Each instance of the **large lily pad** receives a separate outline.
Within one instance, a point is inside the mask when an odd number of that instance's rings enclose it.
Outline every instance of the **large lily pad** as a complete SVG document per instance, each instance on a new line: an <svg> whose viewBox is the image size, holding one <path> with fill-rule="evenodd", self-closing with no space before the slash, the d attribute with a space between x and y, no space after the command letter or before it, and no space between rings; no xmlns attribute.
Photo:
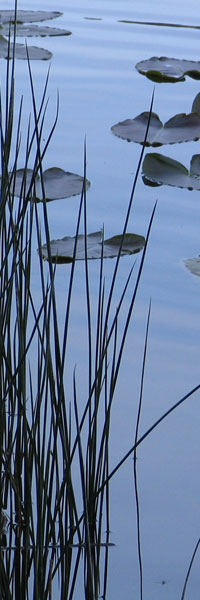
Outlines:
<svg viewBox="0 0 200 600"><path fill-rule="evenodd" d="M200 276L200 256L192 258L189 258L184 260L184 263L187 269L193 274Z"/></svg>
<svg viewBox="0 0 200 600"><path fill-rule="evenodd" d="M200 79L200 61L190 61L183 59L179 59L164 57L151 57L151 58L137 63L135 66L138 72L144 75L150 79L157 82L173 82L184 81L186 75L187 75L194 79Z"/></svg>
<svg viewBox="0 0 200 600"><path fill-rule="evenodd" d="M191 160L189 170L181 163L169 157L156 153L150 153L146 155L142 166L143 178L145 185L152 185L152 181L159 185L165 184L167 185L174 186L191 190L200 190L200 154L194 155Z"/></svg>
<svg viewBox="0 0 200 600"><path fill-rule="evenodd" d="M56 167L52 167L43 172L43 181L45 193L45 200L48 201L71 197L81 193L84 179L82 176L69 172L68 172ZM16 196L20 197L22 193L26 195L28 193L32 179L33 173L32 169L28 169L24 172L24 168L16 171L15 184L12 193ZM32 186L31 195L33 195L35 201L39 202L43 200L43 196L41 180L39 176L34 177L35 182L34 191ZM90 182L86 179L86 186L88 189Z"/></svg>
<svg viewBox="0 0 200 600"><path fill-rule="evenodd" d="M163 125L159 117L156 113L143 112L138 116L133 119L127 119L111 127L111 131L117 136L128 141L132 141L137 143L144 144L145 135L149 119L150 119L148 135L144 145L156 147L166 144L171 144L189 141L197 141L200 137L200 94L198 94L194 100L192 107L192 112L188 114L182 113L176 115L170 119Z"/></svg>
<svg viewBox="0 0 200 600"><path fill-rule="evenodd" d="M30 60L48 60L52 57L52 53L46 49L40 48L33 46L28 46L28 55ZM12 42L8 47L8 41L4 37L0 35L0 58L6 58L4 59L12 58L13 54L13 46ZM15 43L15 58L20 59L27 60L27 47L23 44Z"/></svg>
<svg viewBox="0 0 200 600"><path fill-rule="evenodd" d="M97 259L101 258L102 252L102 243L103 245L103 258L112 258L117 257L122 238L120 234L103 241L103 234L101 230L87 235L87 259ZM51 262L61 264L73 262L74 248L76 238L67 236L62 239L54 240L50 241L51 258ZM121 252L121 256L138 253L145 245L145 237L131 233L127 233L124 237L123 244ZM85 260L85 235L79 235L77 242L76 255L75 260ZM48 253L47 246L46 244L41 247L42 256L44 260L48 260Z"/></svg>

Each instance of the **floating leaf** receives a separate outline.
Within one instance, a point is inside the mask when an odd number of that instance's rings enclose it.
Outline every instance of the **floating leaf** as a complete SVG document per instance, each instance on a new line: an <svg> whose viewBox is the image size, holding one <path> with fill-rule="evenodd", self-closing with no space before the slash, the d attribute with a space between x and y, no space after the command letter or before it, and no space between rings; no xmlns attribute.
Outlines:
<svg viewBox="0 0 200 600"><path fill-rule="evenodd" d="M30 25L17 24L16 29L16 35L19 37L28 37L35 36L33 37L58 36L71 35L71 32L63 29L46 26L39 26L30 24ZM1 31L5 36L9 36L10 30L12 35L14 32L14 25L10 28L10 24L4 24L2 28L1 26Z"/></svg>
<svg viewBox="0 0 200 600"><path fill-rule="evenodd" d="M45 49L40 48L33 46L28 46L28 54L30 61L35 59L40 60L48 60L52 57L52 53ZM9 48L8 41L2 36L0 36L0 58L6 58L4 59L12 58L13 54L13 45L11 42ZM16 43L15 46L15 58L20 59L27 60L27 49L25 45Z"/></svg>
<svg viewBox="0 0 200 600"><path fill-rule="evenodd" d="M68 172L56 167L53 167L43 172L43 181L45 193L45 200L50 201L73 196L81 193L84 179L82 176ZM15 183L14 190L11 192L16 196L20 196L22 192L26 195L29 191L30 185L32 181L33 173L32 169L21 169L16 171ZM42 201L43 197L41 180L39 176L34 176L34 193L32 188L32 193L35 201ZM86 186L88 189L90 182L86 179Z"/></svg>
<svg viewBox="0 0 200 600"><path fill-rule="evenodd" d="M192 190L200 190L200 155L198 154L192 157L189 170L181 163L169 157L156 153L150 153L145 156L142 167L144 178L144 183L151 186L153 181L158 185L164 184Z"/></svg>
<svg viewBox="0 0 200 600"><path fill-rule="evenodd" d="M185 258L184 263L187 269L193 274L200 276L200 258L199 256L197 257L186 259Z"/></svg>
<svg viewBox="0 0 200 600"><path fill-rule="evenodd" d="M150 117L150 122L147 139L144 145L157 147L166 144L171 144L189 141L197 141L200 137L200 93L198 93L193 102L192 109L190 114L181 113L176 115L170 119L163 125L157 114L152 112L151 117L149 112L144 112L135 118L125 120L111 127L111 131L117 136L130 142L131 141L143 144L149 119Z"/></svg>
<svg viewBox="0 0 200 600"><path fill-rule="evenodd" d="M70 35L72 32L65 30L52 27L32 25L33 22L47 20L55 18L61 15L62 13L55 11L17 11L17 18L15 21L15 11L7 10L0 11L0 30L1 34L0 39L0 58L12 58L13 52L13 45L10 43L10 50L8 47L8 41L3 37L14 33L14 27L17 36L29 37L30 36L51 36ZM29 47L28 49L29 59L38 59L47 60L52 57L52 53L47 50L34 47ZM20 59L27 59L27 53L25 45L23 45L16 43L15 50L15 58ZM23 26L23 22L31 24Z"/></svg>
<svg viewBox="0 0 200 600"><path fill-rule="evenodd" d="M125 20L118 20L118 22L128 24L135 24L151 26L177 28L196 29L200 29L200 26L198 25L191 25L183 24L171 23L161 22L143 21L127 20L123 19Z"/></svg>
<svg viewBox="0 0 200 600"><path fill-rule="evenodd" d="M87 20L98 21L102 21L103 19L99 17L85 17L83 18Z"/></svg>
<svg viewBox="0 0 200 600"><path fill-rule="evenodd" d="M166 144L171 144L192 141L197 141L200 137L200 115L195 113L186 114L182 113L176 115L170 119L163 125L161 121L156 113L151 113L150 122L147 139L144 145L156 147ZM111 131L117 136L128 141L128 142L132 141L137 143L144 144L145 135L149 118L149 112L143 112L134 119L128 119L112 126Z"/></svg>
<svg viewBox="0 0 200 600"><path fill-rule="evenodd" d="M31 11L23 10L17 10L17 16L16 23L29 23L53 19L62 16L62 12L54 11L46 11L34 10L36 11L30 10ZM15 11L13 10L0 10L0 23L14 23L15 21Z"/></svg>
<svg viewBox="0 0 200 600"><path fill-rule="evenodd" d="M184 81L186 75L187 75L194 79L200 79L200 62L196 61L191 61L165 57L151 57L151 58L137 63L135 66L139 73L143 74L150 79L157 82L173 82Z"/></svg>
<svg viewBox="0 0 200 600"><path fill-rule="evenodd" d="M103 241L103 234L101 230L100 231L93 233L87 235L87 259L97 259L101 258L102 252L102 243L103 245L103 258L112 258L117 256L123 236L119 235L115 236ZM51 258L51 262L61 264L73 262L74 249L76 237L64 237L63 239L53 240L50 242ZM145 246L145 238L142 236L130 233L126 233L124 237L121 253L122 256L137 253ZM76 256L76 260L85 260L85 235L79 235L77 241ZM46 244L41 247L42 256L44 260L48 260L48 250Z"/></svg>
<svg viewBox="0 0 200 600"><path fill-rule="evenodd" d="M192 107L191 111L192 113L196 113L200 114L200 93L198 93L195 97L193 103L192 102Z"/></svg>
<svg viewBox="0 0 200 600"><path fill-rule="evenodd" d="M144 112L140 114L140 115L133 119L127 119L112 126L111 131L117 136L130 142L132 141L143 144L144 140L148 122L149 114L148 112ZM157 145L154 141L159 135L163 127L162 123L159 118L157 114L151 113L151 120L147 140L145 145Z"/></svg>

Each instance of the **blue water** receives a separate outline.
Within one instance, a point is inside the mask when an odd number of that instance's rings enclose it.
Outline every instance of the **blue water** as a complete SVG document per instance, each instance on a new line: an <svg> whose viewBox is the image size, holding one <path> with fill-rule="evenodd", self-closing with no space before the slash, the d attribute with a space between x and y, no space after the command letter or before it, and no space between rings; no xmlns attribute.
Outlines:
<svg viewBox="0 0 200 600"><path fill-rule="evenodd" d="M121 19L200 25L197 19L198 6L196 0L189 3L178 2L137 2L117 0L52 2L35 0L33 7L26 1L19 3L19 8L62 10L64 15L53 24L73 31L71 37L30 39L29 43L47 48L53 52L48 90L49 104L47 115L46 136L55 114L58 89L60 101L58 124L44 163L45 167L56 166L83 174L83 150L85 135L87 146L87 175L92 184L88 196L88 231L95 231L104 225L106 237L121 233L134 175L141 149L139 145L126 143L110 133L111 125L149 109L154 85L134 69L138 61L154 55L199 60L199 30L149 26L120 23ZM200 313L199 302L200 280L185 269L183 259L199 254L200 194L170 187L149 188L144 185L140 174L128 230L145 236L154 203L158 201L141 283L127 341L113 412L111 444L111 468L133 444L147 313L150 297L152 308L141 425L141 432L145 431L166 409L200 383L199 358ZM180 599L187 570L200 530L200 455L199 432L200 427L199 394L196 394L164 422L144 443L138 451L138 467L144 583L144 600ZM123 597L139 599L138 570L133 479L133 462L130 457L111 485L111 518L112 542L117 544L110 554L110 568L108 599L119 600ZM77 364L81 404L87 385L85 357L87 345L85 337L85 310L83 265L79 264L76 271L68 364L68 375L72 382L73 366ZM200 91L200 82L188 78L184 83L155 85L154 110L164 122L178 112L190 112L193 97ZM48 204L51 238L74 234L79 199L73 198ZM159 151L189 166L191 155L200 152L200 143L191 143L162 147ZM24 124L28 119L30 104L25 62L18 60L16 68L16 97L24 96ZM61 266L56 281L61 323L63 319L63 305L67 294L68 266ZM36 61L32 66L36 96L41 95L48 67L47 63ZM185 599L199 600L200 577L197 556ZM113 313L133 259L129 257L121 261ZM90 264L92 303L94 314L98 275L98 262ZM107 287L113 272L113 260L105 262L105 277ZM130 290L119 327L123 325L130 296ZM37 289L37 256L35 252L35 285ZM5 8L13 7L9 0Z"/></svg>

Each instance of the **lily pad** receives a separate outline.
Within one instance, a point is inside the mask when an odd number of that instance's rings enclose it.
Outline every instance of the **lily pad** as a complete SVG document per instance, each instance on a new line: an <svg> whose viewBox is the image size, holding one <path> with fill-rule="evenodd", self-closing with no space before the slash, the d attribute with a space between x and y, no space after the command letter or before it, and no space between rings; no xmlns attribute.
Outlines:
<svg viewBox="0 0 200 600"><path fill-rule="evenodd" d="M22 24L17 24L16 29L16 33L17 37L31 37L60 36L71 35L71 32L63 29L53 27L45 26L39 26L31 24L24 25ZM2 26L0 26L0 30L4 36L9 36L9 32L14 33L14 25L10 27L10 24L7 23Z"/></svg>
<svg viewBox="0 0 200 600"><path fill-rule="evenodd" d="M147 139L144 145L156 147L166 144L171 144L192 141L197 141L200 137L200 94L198 94L194 100L191 113L188 114L182 113L176 115L170 119L163 125L159 117L156 113L143 112L138 116L133 119L127 119L111 127L111 131L117 136L128 141L128 142L132 141L137 143L144 144L145 135L149 119L150 117L150 121Z"/></svg>
<svg viewBox="0 0 200 600"><path fill-rule="evenodd" d="M45 200L48 201L71 197L81 193L84 179L82 176L69 172L68 172L56 167L52 167L43 172L43 181L45 193ZM22 193L27 194L29 190L32 179L33 173L32 169L28 169L24 172L24 168L16 171L16 175L14 188L12 191L13 195L20 197ZM40 177L34 177L35 184L34 191L34 200L38 202L43 201L43 195L41 181ZM86 187L90 187L90 182L86 179Z"/></svg>
<svg viewBox="0 0 200 600"><path fill-rule="evenodd" d="M187 269L193 274L200 276L200 256L192 258L189 258L184 260L184 263Z"/></svg>
<svg viewBox="0 0 200 600"><path fill-rule="evenodd" d="M144 75L150 79L157 82L173 82L184 81L186 75L187 75L194 79L200 79L200 61L190 61L183 59L179 59L164 57L151 57L151 58L137 63L135 66L138 72Z"/></svg>
<svg viewBox="0 0 200 600"><path fill-rule="evenodd" d="M13 34L15 29L17 36L24 37L26 38L32 36L36 37L69 35L72 33L66 30L53 27L32 25L34 22L47 20L59 17L62 13L55 11L17 11L17 18L15 21L15 11L9 10L0 11L0 58L12 58L13 54L13 45L10 43L10 50L8 47L8 42L5 37ZM33 47L28 47L29 59L38 59L47 60L52 57L52 53L44 49ZM15 58L20 59L27 59L27 53L25 45L16 43L15 48ZM28 23L27 25L23 25L23 23Z"/></svg>
<svg viewBox="0 0 200 600"><path fill-rule="evenodd" d="M159 185L163 185L163 184L182 188L186 188L190 190L200 190L200 154L194 155L191 160L189 170L181 163L169 157L156 153L150 153L146 155L142 166L143 178L145 185L152 185L152 181Z"/></svg>
<svg viewBox="0 0 200 600"><path fill-rule="evenodd" d="M87 235L87 259L100 259L102 254L102 242L103 244L103 258L112 258L117 257L122 238L120 234L103 241L103 234L101 230ZM66 237L59 239L50 241L51 258L51 262L61 264L73 262L74 248L76 237ZM145 237L131 233L125 234L121 253L122 256L138 253L145 245ZM77 241L76 255L75 260L85 260L85 235L79 235ZM48 253L47 246L46 244L41 247L42 256L44 260L48 260Z"/></svg>
<svg viewBox="0 0 200 600"><path fill-rule="evenodd" d="M99 17L84 17L85 20L100 21L104 20L103 19Z"/></svg>
<svg viewBox="0 0 200 600"><path fill-rule="evenodd" d="M29 23L53 19L62 16L63 12L53 11L46 11L34 10L36 11L30 10L31 11L23 10L17 10L17 17L16 22L19 23ZM13 10L0 10L0 23L10 23L8 22L14 23L15 21L15 11Z"/></svg>
<svg viewBox="0 0 200 600"><path fill-rule="evenodd" d="M200 29L200 26L198 25L191 25L175 23L157 22L149 21L145 21L127 20L123 19L119 20L118 21L118 22L128 24L134 24L151 26L166 27L173 28L177 28L196 29Z"/></svg>
<svg viewBox="0 0 200 600"><path fill-rule="evenodd" d="M34 46L28 46L28 55L30 60L48 60L52 57L52 53L46 49L39 48ZM13 54L13 45L11 42L9 48L8 41L2 36L0 36L0 58L6 58L4 59L12 58ZM23 44L15 43L15 58L20 59L27 60L27 47Z"/></svg>

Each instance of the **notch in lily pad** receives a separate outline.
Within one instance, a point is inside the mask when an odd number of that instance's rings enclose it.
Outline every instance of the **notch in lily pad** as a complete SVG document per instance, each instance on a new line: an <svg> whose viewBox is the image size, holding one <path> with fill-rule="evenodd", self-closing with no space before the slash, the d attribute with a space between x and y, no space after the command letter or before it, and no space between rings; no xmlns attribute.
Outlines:
<svg viewBox="0 0 200 600"><path fill-rule="evenodd" d="M103 258L113 258L117 256L122 242L121 255L122 256L134 254L139 252L144 248L145 242L145 237L132 233L126 233L123 238L123 244L122 241L122 235L117 235L103 241L103 233L102 230L96 232L88 234L86 242L87 244L87 259L101 259L103 249ZM59 264L72 263L74 259L74 250L76 241L76 237L69 237L67 236L61 239L53 240L50 243L51 262ZM85 235L80 234L77 238L77 245L76 249L75 260L85 260ZM49 260L48 249L46 244L41 247L42 256L44 260Z"/></svg>
<svg viewBox="0 0 200 600"><path fill-rule="evenodd" d="M85 177L69 172L57 167L53 167L43 171L42 183L39 175L35 175L32 169L20 169L16 171L14 184L11 187L11 191L13 195L19 197L29 195L31 199L37 202L42 201L44 196L43 191L43 187L44 185L45 198L46 202L64 198L68 198L76 195L81 194ZM85 180L86 190L91 185L88 179Z"/></svg>
<svg viewBox="0 0 200 600"><path fill-rule="evenodd" d="M151 186L152 182L158 185L168 185L183 188L190 190L196 190L200 191L200 154L193 155L190 164L190 168L188 169L181 163L167 156L157 153L150 153L145 156L142 167L143 179L144 183Z"/></svg>
<svg viewBox="0 0 200 600"><path fill-rule="evenodd" d="M136 64L135 67L140 74L144 75L151 80L155 82L162 83L169 82L174 83L182 81L185 81L186 75L194 79L199 80L200 78L200 61L195 61L191 60L171 58L163 56L161 57L154 57L141 61Z"/></svg>
<svg viewBox="0 0 200 600"><path fill-rule="evenodd" d="M17 11L17 17L15 20L15 11L11 10L2 10L0 13L0 30L1 34L0 39L0 58L12 58L13 54L13 44L8 45L7 37L15 31L17 37L22 37L26 38L32 36L36 37L53 36L61 36L71 35L71 32L60 28L50 27L42 25L39 26L32 24L38 21L44 21L56 18L62 15L62 13L55 11L27 11L21 10ZM33 46L29 46L28 51L29 59L49 60L52 56L52 53L47 50ZM15 45L15 58L20 59L27 59L27 50L25 45L17 43Z"/></svg>
<svg viewBox="0 0 200 600"><path fill-rule="evenodd" d="M148 135L145 144L147 146L157 147L162 145L178 143L190 141L197 141L200 137L200 94L198 93L193 102L190 114L181 113L176 115L163 124L157 114L153 112L144 112L133 119L127 119L111 127L111 131L117 136L130 142L135 142L144 145L145 137L148 123L149 123Z"/></svg>

